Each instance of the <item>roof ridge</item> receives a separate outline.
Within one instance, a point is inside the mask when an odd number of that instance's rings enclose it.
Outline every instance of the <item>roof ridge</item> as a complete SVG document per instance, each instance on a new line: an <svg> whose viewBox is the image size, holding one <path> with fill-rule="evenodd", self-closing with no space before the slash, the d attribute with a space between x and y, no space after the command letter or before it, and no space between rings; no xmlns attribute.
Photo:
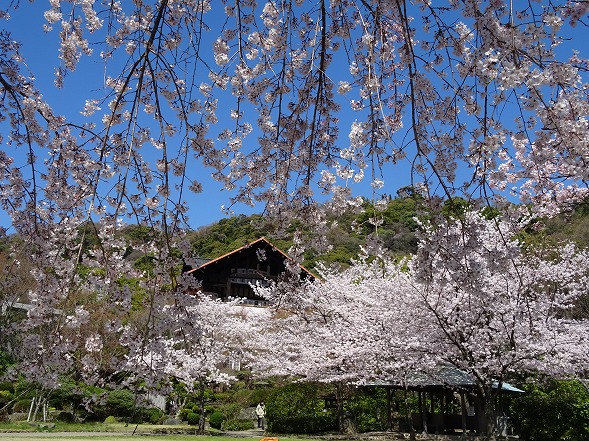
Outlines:
<svg viewBox="0 0 589 441"><path fill-rule="evenodd" d="M224 254L216 258L214 258L203 264L186 272L186 274L192 273L224 258L231 255L241 251L255 244L260 242L264 242L270 246L276 251L282 255L286 259L292 262L296 262L295 260L271 242L264 236L262 236L257 239L251 242L247 243L240 247L234 250ZM301 269L314 278L318 278L311 271L301 264L297 263Z"/></svg>

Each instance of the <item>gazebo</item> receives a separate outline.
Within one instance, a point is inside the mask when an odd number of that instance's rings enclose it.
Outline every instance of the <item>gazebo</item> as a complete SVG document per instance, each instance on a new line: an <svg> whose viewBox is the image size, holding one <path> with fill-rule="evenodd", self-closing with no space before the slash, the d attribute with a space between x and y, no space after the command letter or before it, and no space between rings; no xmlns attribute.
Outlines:
<svg viewBox="0 0 589 441"><path fill-rule="evenodd" d="M399 429L404 432L412 429L419 432L432 433L480 432L480 421L481 407L476 392L476 383L472 375L452 366L442 365L430 373L411 373L405 383L380 381L368 382L365 386L376 387L385 387L388 391L388 429L392 430L391 394L393 390L403 390L417 394L418 406L419 411L411 413L405 421L401 423ZM509 435L508 418L503 410L495 413L497 432L502 435ZM524 391L504 382L501 385L501 393L523 393ZM500 383L494 382L492 387L498 388Z"/></svg>

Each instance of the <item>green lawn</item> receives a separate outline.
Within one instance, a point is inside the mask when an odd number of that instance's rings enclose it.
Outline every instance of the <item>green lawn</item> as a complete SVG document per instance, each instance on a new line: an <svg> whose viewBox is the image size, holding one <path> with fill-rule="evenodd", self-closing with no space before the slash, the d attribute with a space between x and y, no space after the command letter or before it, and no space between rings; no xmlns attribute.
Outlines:
<svg viewBox="0 0 589 441"><path fill-rule="evenodd" d="M27 441L46 441L50 440L57 441L127 441L139 439L149 439L153 441L224 441L248 440L257 441L263 437L239 438L227 436L207 436L185 435L155 435L152 433L145 433L132 435L132 432L117 433L113 432L67 432L49 431L47 432L0 432L0 440L7 440L16 441L20 440ZM279 437L279 441L303 441L299 439ZM314 441L305 437L305 441Z"/></svg>
<svg viewBox="0 0 589 441"><path fill-rule="evenodd" d="M15 441L19 440L28 441L46 441L50 440L57 441L128 441L138 439L149 439L154 441L234 441L238 439L245 440L258 440L258 438L239 438L220 436L171 435L156 435L151 434L137 435L131 435L131 433L118 434L116 433L102 433L98 432L92 433L64 432L50 432L0 433L0 440L8 440ZM279 438L279 441L301 441L293 438ZM308 438L304 441L310 441Z"/></svg>
<svg viewBox="0 0 589 441"><path fill-rule="evenodd" d="M153 441L234 441L238 440L249 441L258 441L266 435L252 431L250 437L235 437L218 435L214 436L200 436L188 434L171 434L175 431L182 430L187 433L187 430L195 430L190 426L126 425L122 423L112 424L71 424L57 423L55 427L46 428L42 424L41 427L30 425L26 423L0 424L0 441L8 440L13 441L23 440L30 441L45 441L49 440L58 441L126 441L138 439L149 439ZM302 441L302 440L294 438L279 437L279 441ZM304 441L315 441L306 437Z"/></svg>

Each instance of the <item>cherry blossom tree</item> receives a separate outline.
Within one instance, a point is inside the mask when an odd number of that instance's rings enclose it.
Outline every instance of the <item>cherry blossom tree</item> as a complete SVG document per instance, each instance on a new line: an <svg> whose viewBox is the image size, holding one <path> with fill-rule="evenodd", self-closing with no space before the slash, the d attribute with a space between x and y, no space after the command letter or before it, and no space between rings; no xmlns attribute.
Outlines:
<svg viewBox="0 0 589 441"><path fill-rule="evenodd" d="M175 382L179 382L185 386L189 392L195 393L200 410L199 432L204 434L205 416L205 391L212 386L231 383L237 378L219 370L221 366L228 364L243 345L243 339L247 334L247 315L240 314L239 300L224 302L205 296L196 297L183 295L178 297L173 304L162 304L160 313L152 318L160 324L146 329L148 336L143 335L137 342L131 340L128 345L130 351L127 358L127 369L134 374L129 380L145 382L148 390L154 389L168 393Z"/></svg>
<svg viewBox="0 0 589 441"><path fill-rule="evenodd" d="M421 333L414 323L416 317L408 312L418 308L414 297L406 295L414 289L409 274L403 271L403 266L395 264L384 255L372 260L360 260L344 271L324 268L320 271L321 281L307 281L298 289L293 290L292 284L277 283L265 288L258 288L258 293L277 306L276 314L256 324L255 340L250 350L253 357L249 364L255 375L264 376L278 375L296 381L329 383L336 387L340 430L343 430L343 404L347 388L377 381L394 382L401 387L413 371L422 370L428 372L435 367L437 361L425 348L431 343L428 334Z"/></svg>
<svg viewBox="0 0 589 441"><path fill-rule="evenodd" d="M281 282L265 288L257 288L257 292L278 307L276 315L268 317L268 321L259 323L260 329L256 334L262 339L258 345L260 352L255 364L255 369L268 375L279 375L311 381L356 383L406 371L413 358L423 359L424 353L411 355L411 347L420 350L413 342L421 337L409 332L405 334L402 330L409 329L406 312L412 305L405 305L406 298L400 294L412 289L411 280L401 267L387 260L376 259L369 262L360 260L344 271L322 268L320 281L305 281L299 289L293 290L292 285L288 284L289 294L285 297L281 292ZM378 285L387 279L396 288L387 290Z"/></svg>
<svg viewBox="0 0 589 441"><path fill-rule="evenodd" d="M3 151L3 206L12 217L15 230L30 231L41 223L71 219L130 217L157 224L172 235L181 224L186 211L185 190L201 191L201 178L188 172L196 160L206 163L228 190L235 189L233 202L264 202L269 213L284 213L299 206L312 207L297 214L317 217L313 195L325 190L341 204L351 193L347 181L371 180L375 193L387 193L388 163L411 169L413 186L428 197L458 195L488 199L507 191L546 210L586 196L584 160L587 128L586 61L567 41L582 32L588 5L583 1L517 5L502 1L451 1L440 6L425 2L284 2L217 4L204 0L185 1L171 0L108 3L105 7L97 0L54 0L44 12L46 34L59 42L54 83L67 93L68 83L86 57L105 66L104 82L93 86L83 109L72 109L72 115L56 115L35 86L35 72L27 72L25 50L6 30L2 34L2 112L8 149ZM14 0L2 12L1 19L8 20L15 7L33 8ZM340 134L342 123L350 128Z"/></svg>
<svg viewBox="0 0 589 441"><path fill-rule="evenodd" d="M459 195L474 205L492 204L503 210L507 198L531 205L535 211L551 214L587 196L587 63L582 39L589 3L585 1L524 2L451 0L441 5L426 1L243 2L212 2L208 0L51 0L43 13L48 41L53 38L59 46L51 73L64 98L87 60L105 73L100 84L92 84L80 105L63 115L54 110L39 79L48 73L28 71L28 51L8 29L0 30L0 205L10 219L9 231L19 235L23 251L30 255L29 272L36 279L29 295L33 307L24 326L28 340L20 357L31 372L51 384L60 372L75 368L78 350L97 354L100 333L117 336L134 352L144 347L146 337L176 321L173 309L165 309L192 288L179 279L180 255L191 258L182 233L188 224L189 192L202 192L206 176L193 173L203 163L232 196L227 211L237 204L263 204L266 214L312 226L317 238L327 225L322 209L337 213L357 204L351 184L366 181L377 207L391 191L394 175L406 172L412 188L435 212L443 201ZM158 233L144 248L157 265L152 274L141 274L124 260L124 246L116 232L129 221L151 226ZM132 309L134 291L120 281L128 275L138 278L145 293L144 326L131 331L123 325ZM99 332L87 332L88 310L78 299L92 294L102 299L111 315ZM12 0L0 7L0 20L6 21L21 7L36 13L40 4ZM418 261L431 290L439 290L433 278L446 267L433 268L423 254ZM86 254L83 243L89 233L98 236L97 246ZM458 288L470 292L471 273ZM109 364L114 371L124 365L116 356ZM162 311L170 314L164 321L153 320ZM21 273L8 283L19 284Z"/></svg>
<svg viewBox="0 0 589 441"><path fill-rule="evenodd" d="M265 333L268 342L261 345L257 368L262 372L293 376L299 380L360 384L382 379L403 386L418 372L435 377L437 366L449 365L468 373L474 378L481 404L480 426L484 431L493 432L492 404L502 384L511 376L525 372L541 372L557 377L580 374L587 370L586 354L589 347L589 322L569 319L567 312L586 291L589 274L587 252L568 244L554 250L547 256L525 248L517 237L522 221L509 222L495 218L489 219L479 212L466 212L461 219L451 219L424 227L417 255L408 261L395 262L385 256L359 262L343 272L324 272L322 282L308 283L285 301L276 285L260 291L273 302L279 294L281 301L281 313L270 322Z"/></svg>
<svg viewBox="0 0 589 441"><path fill-rule="evenodd" d="M480 213L467 213L463 219L452 219L442 224L436 230L425 228L418 252L412 264L422 311L428 318L429 327L424 329L425 333L434 332L438 343L434 347L441 360L469 373L475 378L484 412L481 427L493 428L491 404L499 389L492 384L501 386L509 375L522 371L540 371L556 377L582 374L587 368L588 322L569 319L567 312L586 293L588 270L586 250L578 250L571 244L565 244L545 256L530 247L526 249L517 236L522 220L515 222L486 218Z"/></svg>

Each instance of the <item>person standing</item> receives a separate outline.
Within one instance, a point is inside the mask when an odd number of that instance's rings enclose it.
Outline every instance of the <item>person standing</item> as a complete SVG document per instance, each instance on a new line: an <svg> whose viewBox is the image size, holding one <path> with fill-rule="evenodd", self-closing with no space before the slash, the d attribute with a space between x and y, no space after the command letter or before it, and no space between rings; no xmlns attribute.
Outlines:
<svg viewBox="0 0 589 441"><path fill-rule="evenodd" d="M264 429L264 419L266 411L264 402L262 400L257 406L255 412L257 417L258 423L258 428Z"/></svg>

